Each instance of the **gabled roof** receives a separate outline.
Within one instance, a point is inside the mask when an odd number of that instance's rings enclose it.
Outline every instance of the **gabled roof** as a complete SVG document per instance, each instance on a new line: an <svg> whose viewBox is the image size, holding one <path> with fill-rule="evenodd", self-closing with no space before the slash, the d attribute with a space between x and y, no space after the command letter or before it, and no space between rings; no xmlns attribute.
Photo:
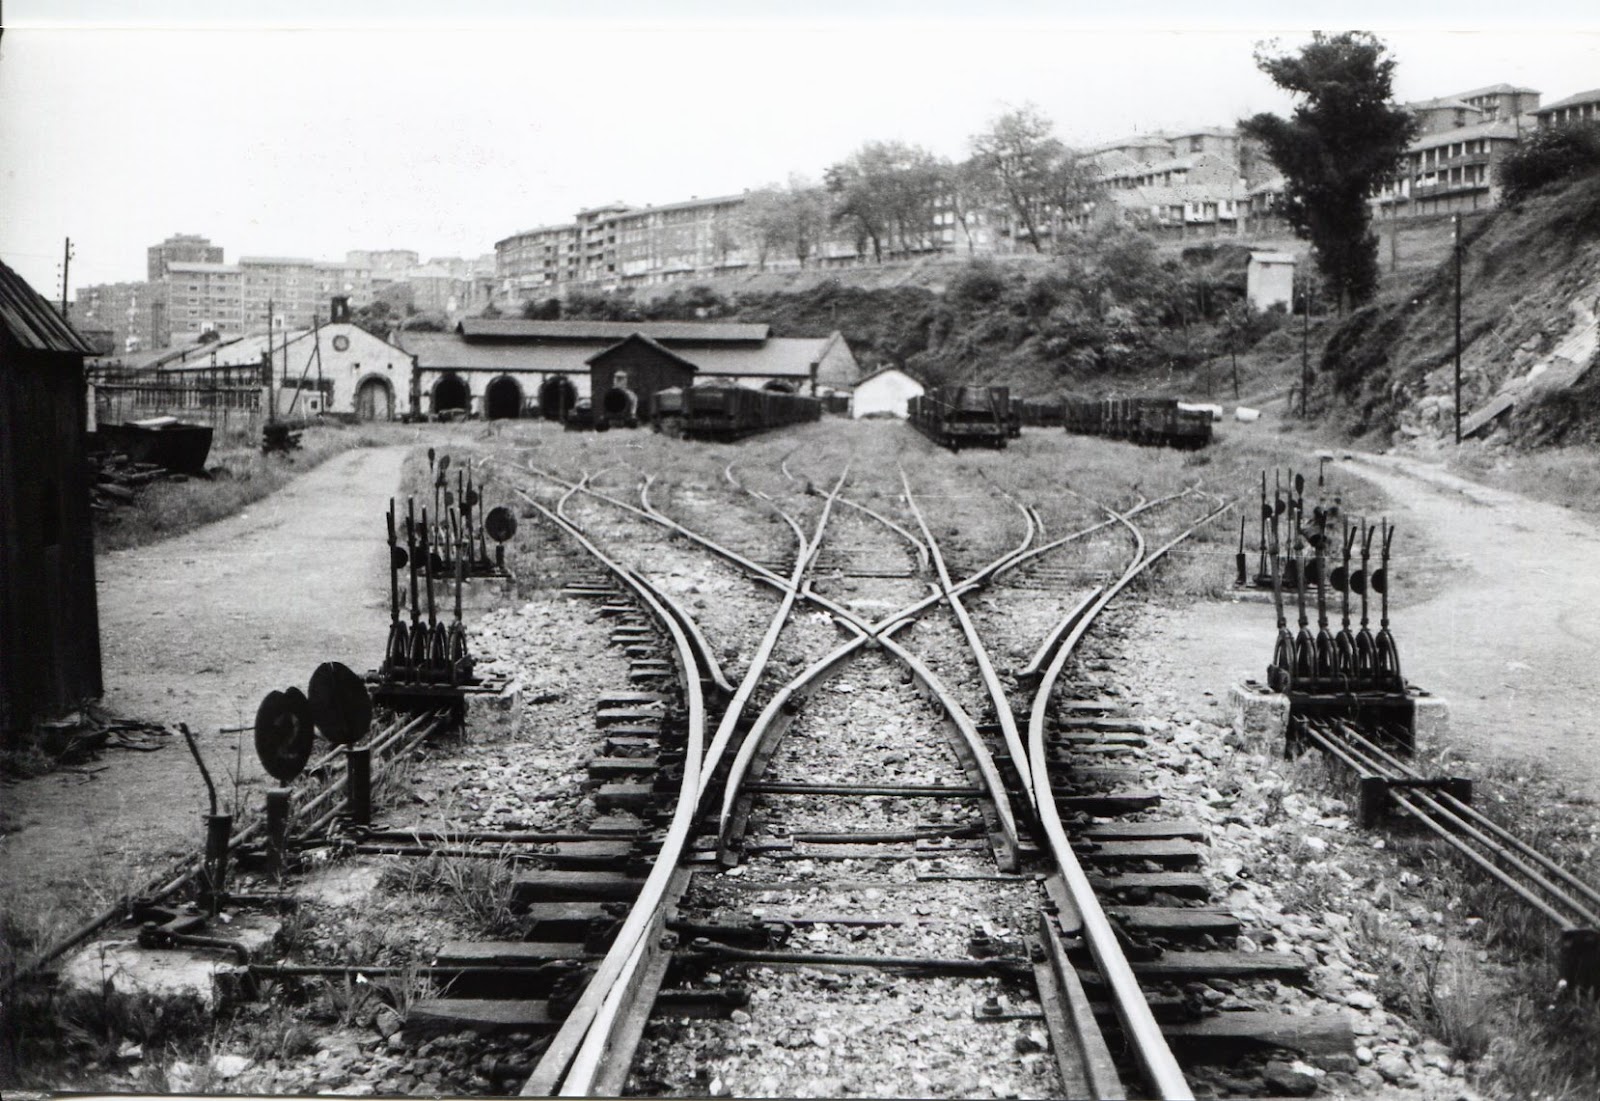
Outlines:
<svg viewBox="0 0 1600 1101"><path fill-rule="evenodd" d="M161 365L166 369L202 369L220 367L258 365L268 348L280 358L286 345L299 354L310 355L315 346L312 342L313 330L309 328L283 333L249 335L226 341L198 346L198 351L186 349L186 358L179 364ZM359 343L376 344L409 356L405 350L365 331L352 323L341 322L321 325L318 340L324 342L331 340L334 335L345 335Z"/></svg>
<svg viewBox="0 0 1600 1101"><path fill-rule="evenodd" d="M1535 116L1547 114L1560 109L1595 102L1600 102L1600 87L1575 94L1555 102L1536 109L1532 112Z"/></svg>
<svg viewBox="0 0 1600 1101"><path fill-rule="evenodd" d="M860 378L855 384L857 388L872 380L891 373L897 373L919 386L923 385L907 372L896 366L890 365L878 369Z"/></svg>
<svg viewBox="0 0 1600 1101"><path fill-rule="evenodd" d="M1505 95L1540 94L1538 90L1527 87L1515 86L1508 83L1500 83L1477 88L1456 94L1448 98L1460 100L1489 95Z"/></svg>
<svg viewBox="0 0 1600 1101"><path fill-rule="evenodd" d="M653 339L638 332L634 332L622 340L588 357L584 362L591 365L608 357L626 346L640 344L645 346L692 372L699 371L698 365L672 351Z"/></svg>
<svg viewBox="0 0 1600 1101"><path fill-rule="evenodd" d="M1480 123L1426 135L1408 145L1408 152L1416 152L1480 138L1490 138L1516 141L1520 137L1514 121L1504 119Z"/></svg>
<svg viewBox="0 0 1600 1101"><path fill-rule="evenodd" d="M24 279L0 261L0 323L21 348L36 351L92 356L98 353L62 316L53 306L33 289Z"/></svg>
<svg viewBox="0 0 1600 1101"><path fill-rule="evenodd" d="M611 322L578 320L556 321L472 317L461 319L456 330L465 339L584 341L612 344L638 332L660 342L761 342L767 339L770 329L769 325L716 322Z"/></svg>
<svg viewBox="0 0 1600 1101"><path fill-rule="evenodd" d="M805 379L828 353L835 341L831 335L827 338L770 338L758 346L743 346L737 345L696 348L688 353L704 375Z"/></svg>

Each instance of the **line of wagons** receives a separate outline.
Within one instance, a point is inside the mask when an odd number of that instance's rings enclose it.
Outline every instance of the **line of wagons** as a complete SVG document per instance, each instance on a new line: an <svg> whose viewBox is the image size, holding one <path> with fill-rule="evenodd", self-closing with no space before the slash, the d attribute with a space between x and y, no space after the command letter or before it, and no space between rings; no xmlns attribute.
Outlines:
<svg viewBox="0 0 1600 1101"><path fill-rule="evenodd" d="M612 427L634 428L645 422L658 432L676 437L727 441L785 426L820 420L823 402L817 398L769 389L754 389L733 384L720 386L672 387L655 392L642 401L631 389L613 388L604 394L598 412L587 399L578 401L563 420L567 430L605 430Z"/></svg>
<svg viewBox="0 0 1600 1101"><path fill-rule="evenodd" d="M955 450L979 446L1003 449L1009 440L1020 435L1022 426L1063 427L1069 432L1124 440L1138 444L1190 450L1206 447L1212 440L1212 414L1208 409L1187 407L1174 398L1139 397L1043 400L1011 399L1009 386L958 385L933 388L909 401L909 422L932 441Z"/></svg>

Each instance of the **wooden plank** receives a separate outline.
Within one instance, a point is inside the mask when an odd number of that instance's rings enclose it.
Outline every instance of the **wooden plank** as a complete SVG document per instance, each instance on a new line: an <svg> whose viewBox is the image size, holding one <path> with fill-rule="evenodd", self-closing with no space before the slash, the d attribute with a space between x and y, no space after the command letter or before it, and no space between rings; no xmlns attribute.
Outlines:
<svg viewBox="0 0 1600 1101"><path fill-rule="evenodd" d="M403 1034L408 1042L434 1036L470 1030L481 1035L523 1032L539 1035L553 1033L562 1021L552 1015L547 1000L481 999L430 999L413 1004L408 1012Z"/></svg>
<svg viewBox="0 0 1600 1101"><path fill-rule="evenodd" d="M1073 849L1080 859L1086 863L1098 865L1136 861L1146 861L1166 867L1191 867L1198 864L1203 850L1192 842L1184 840L1138 839L1095 841L1073 844Z"/></svg>
<svg viewBox="0 0 1600 1101"><path fill-rule="evenodd" d="M590 779L604 781L623 780L627 778L653 775L658 770L658 758L655 754L647 756L622 756L593 758L588 762L587 769Z"/></svg>
<svg viewBox="0 0 1600 1101"><path fill-rule="evenodd" d="M1074 715L1063 720L1061 724L1063 730L1144 735L1150 734L1149 724L1141 720L1125 718L1097 717L1081 715Z"/></svg>
<svg viewBox="0 0 1600 1101"><path fill-rule="evenodd" d="M664 693L652 691L636 691L629 690L603 692L598 698L597 706L601 709L640 707L651 704L662 704L668 701L670 697Z"/></svg>
<svg viewBox="0 0 1600 1101"><path fill-rule="evenodd" d="M1271 952L1169 952L1154 960L1131 962L1135 973L1142 979L1157 981L1189 981L1216 978L1245 980L1270 978L1300 984L1308 981L1308 965L1301 957L1289 953Z"/></svg>
<svg viewBox="0 0 1600 1101"><path fill-rule="evenodd" d="M1302 1016L1263 1011L1251 1012L1224 1012L1198 1021L1175 1022L1162 1029L1173 1047L1193 1062L1230 1061L1242 1052L1263 1049L1284 1049L1310 1056L1349 1055L1355 1046L1351 1015L1343 1011L1315 1016Z"/></svg>
<svg viewBox="0 0 1600 1101"><path fill-rule="evenodd" d="M1151 906L1121 906L1113 904L1104 908L1108 917L1130 932L1176 937L1198 937L1204 935L1225 938L1237 937L1242 923L1228 911L1196 908Z"/></svg>
<svg viewBox="0 0 1600 1101"><path fill-rule="evenodd" d="M655 800L655 792L650 784L611 783L603 786L594 792L593 799L598 810L607 813L617 810L633 811L642 809L652 804Z"/></svg>
<svg viewBox="0 0 1600 1101"><path fill-rule="evenodd" d="M1065 1096L1122 1100L1126 1095L1120 1076L1082 985L1069 961L1059 932L1042 912L1039 923L1044 952L1030 952L1038 992Z"/></svg>
<svg viewBox="0 0 1600 1101"><path fill-rule="evenodd" d="M500 941L454 941L445 943L436 956L436 965L443 967L477 967L532 968L557 960L574 960L599 957L594 953L587 952L581 943L564 942Z"/></svg>
<svg viewBox="0 0 1600 1101"><path fill-rule="evenodd" d="M596 725L603 728L646 723L651 721L660 722L662 715L660 709L650 710L634 707L600 708L596 713Z"/></svg>
<svg viewBox="0 0 1600 1101"><path fill-rule="evenodd" d="M633 901L642 886L642 878L611 872L591 872L554 870L525 872L516 876L512 883L512 901L514 905L566 901Z"/></svg>
<svg viewBox="0 0 1600 1101"><path fill-rule="evenodd" d="M1083 795L1057 796L1056 805L1063 814L1086 814L1098 817L1112 817L1151 809L1160 805L1161 795L1148 791L1126 791L1118 793Z"/></svg>
<svg viewBox="0 0 1600 1101"><path fill-rule="evenodd" d="M1199 823L1185 820L1141 821L1100 823L1089 826L1077 835L1098 841L1150 839L1184 839L1198 841L1204 840L1206 836L1205 827Z"/></svg>
<svg viewBox="0 0 1600 1101"><path fill-rule="evenodd" d="M977 787L948 785L897 785L841 784L790 782L758 782L745 784L743 790L751 794L826 795L865 796L944 797L978 797L983 794Z"/></svg>
<svg viewBox="0 0 1600 1101"><path fill-rule="evenodd" d="M1158 892L1182 898L1205 900L1210 898L1210 882L1204 875L1188 872L1127 872L1114 876L1090 875L1090 881L1097 892L1123 896L1130 891Z"/></svg>

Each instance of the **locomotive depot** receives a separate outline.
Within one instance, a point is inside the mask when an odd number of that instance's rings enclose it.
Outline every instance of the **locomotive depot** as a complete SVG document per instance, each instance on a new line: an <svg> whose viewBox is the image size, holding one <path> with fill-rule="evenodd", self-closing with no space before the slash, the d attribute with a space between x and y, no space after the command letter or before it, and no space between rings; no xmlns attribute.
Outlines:
<svg viewBox="0 0 1600 1101"><path fill-rule="evenodd" d="M1513 82L1401 105L1386 44L1368 32L1318 33L1296 54L1258 43L1255 66L1306 109L1069 148L1035 105L1005 109L955 162L903 141L869 142L811 182L641 206L614 201L503 238L476 260L367 248L335 261L226 254L210 237L181 232L148 247L148 281L69 288L74 242L59 256L60 298L0 259L0 1083L9 1095L1322 1098L1575 1101L1600 1089L1600 767L1592 751L1599 590L1593 366L1600 361L1600 93L1553 99ZM505 146L562 140L551 120L526 121L487 59L480 85L441 61L438 88L489 109ZM1341 110L1359 112L1381 166L1341 144L1341 173L1366 181L1338 203L1312 185ZM369 124L423 133L437 117L421 104ZM547 207L583 185L523 167ZM622 134L553 74L575 120ZM498 165L464 123L451 156ZM684 101L676 80L655 88L665 120Z"/></svg>

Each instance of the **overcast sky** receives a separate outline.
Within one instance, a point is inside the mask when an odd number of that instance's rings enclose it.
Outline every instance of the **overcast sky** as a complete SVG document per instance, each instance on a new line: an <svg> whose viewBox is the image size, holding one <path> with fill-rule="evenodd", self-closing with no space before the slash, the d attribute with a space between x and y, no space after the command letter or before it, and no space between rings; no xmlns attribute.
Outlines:
<svg viewBox="0 0 1600 1101"><path fill-rule="evenodd" d="M130 17L122 3L6 1L0 49L0 256L53 298L59 293L61 241L73 238L72 285L144 278L146 247L176 232L205 234L233 260L244 254L339 259L352 248L415 248L426 257L491 253L495 240L536 225L568 221L579 208L617 199L640 205L730 193L821 171L869 140L901 139L953 158L966 154L968 137L1007 107L1036 103L1068 144L1087 144L1139 131L1230 124L1243 115L1291 106L1252 63L1256 43L1276 38L1287 51L1307 40L1310 25L1283 25L1283 3L1141 4L1138 18L1055 3L843 3L765 4L727 0L668 3L324 3L230 4L220 17L207 4L154 0ZM1318 22L1327 30L1373 29L1397 56L1397 96L1414 100L1504 81L1536 87L1548 102L1600 85L1600 4L1561 0L1530 5L1456 0L1449 21L1398 14L1395 3L1346 4Z"/></svg>

